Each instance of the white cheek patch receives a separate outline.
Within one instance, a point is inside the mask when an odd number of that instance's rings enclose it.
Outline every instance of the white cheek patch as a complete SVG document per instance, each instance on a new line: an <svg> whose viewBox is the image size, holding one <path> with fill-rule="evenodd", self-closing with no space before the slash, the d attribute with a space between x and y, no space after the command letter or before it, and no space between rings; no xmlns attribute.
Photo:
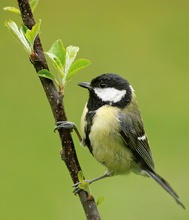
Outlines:
<svg viewBox="0 0 189 220"><path fill-rule="evenodd" d="M114 88L95 88L94 90L96 94L102 101L107 102L105 101L113 102L115 103L120 101L125 95L126 94L126 90L118 90Z"/></svg>

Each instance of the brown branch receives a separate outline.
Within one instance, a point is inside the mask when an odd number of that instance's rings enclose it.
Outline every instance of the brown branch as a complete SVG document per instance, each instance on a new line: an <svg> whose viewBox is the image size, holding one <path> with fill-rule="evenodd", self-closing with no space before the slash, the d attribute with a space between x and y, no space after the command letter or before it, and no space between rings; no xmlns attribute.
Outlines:
<svg viewBox="0 0 189 220"><path fill-rule="evenodd" d="M59 134L62 145L62 150L61 156L65 163L72 179L74 184L78 182L78 178L77 174L81 169L75 150L75 149L71 134L69 130L59 129ZM67 121L66 112L65 114L63 99L62 95L59 94L54 84L51 80L44 78L40 78L43 87L50 105L56 122L59 121ZM89 197L85 191L81 190L78 194L88 220L101 220L93 197ZM42 45L39 36L35 39L34 52L31 54L30 59L36 70L36 73L42 69L49 69L44 55ZM35 25L35 21L29 4L28 0L17 0L20 10L24 25L25 25L30 29Z"/></svg>

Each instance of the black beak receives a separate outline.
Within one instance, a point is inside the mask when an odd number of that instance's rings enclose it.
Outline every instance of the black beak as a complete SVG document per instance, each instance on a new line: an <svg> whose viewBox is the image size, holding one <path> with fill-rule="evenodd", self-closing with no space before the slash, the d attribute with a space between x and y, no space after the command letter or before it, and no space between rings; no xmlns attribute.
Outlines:
<svg viewBox="0 0 189 220"><path fill-rule="evenodd" d="M86 88L90 90L92 89L91 84L88 82L80 82L82 83L78 83L78 85L84 88Z"/></svg>

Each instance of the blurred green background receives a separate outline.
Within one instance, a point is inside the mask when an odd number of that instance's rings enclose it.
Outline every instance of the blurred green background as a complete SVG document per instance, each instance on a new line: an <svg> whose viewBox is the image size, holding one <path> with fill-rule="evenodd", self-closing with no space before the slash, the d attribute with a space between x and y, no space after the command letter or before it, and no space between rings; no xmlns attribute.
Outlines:
<svg viewBox="0 0 189 220"><path fill-rule="evenodd" d="M115 72L128 79L135 89L154 157L157 172L167 179L178 193L185 206L189 208L189 101L189 0L132 0L118 1L61 0L53 1L41 1L35 12L35 20L42 19L41 36L43 47L47 51L55 40L61 38L65 46L76 45L80 47L79 57L87 58L92 61L92 65L79 73L68 85L65 92L65 102L68 119L79 125L82 110L88 96L87 92L77 86L79 81L89 81L94 77L105 72ZM48 220L75 219L85 219L83 211L78 197L72 194L72 182L64 164L60 159L59 152L61 148L58 135L53 132L54 122L50 108L37 76L25 52L22 48L8 32L3 23L7 19L11 19L21 24L19 16L3 11L4 6L17 6L17 2L10 0L0 0L0 28L1 72L0 77L1 85L0 90L1 100L0 117L1 125L0 138L1 142L0 155L0 220L23 220L44 219ZM102 219L119 220L125 219L156 220L189 220L189 213L177 205L174 200L151 179L132 174L128 176L118 176L100 181L91 186L92 192L96 199L102 195L106 198L99 208ZM105 168L98 164L85 148L80 146L75 134L73 134L77 153L86 178L91 179L104 173Z"/></svg>

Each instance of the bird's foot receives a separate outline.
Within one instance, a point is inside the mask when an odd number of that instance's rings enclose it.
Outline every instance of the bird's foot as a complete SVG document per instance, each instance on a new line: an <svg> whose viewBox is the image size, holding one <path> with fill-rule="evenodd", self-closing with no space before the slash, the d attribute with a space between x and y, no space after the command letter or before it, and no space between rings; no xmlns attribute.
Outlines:
<svg viewBox="0 0 189 220"><path fill-rule="evenodd" d="M59 121L55 123L57 124L56 125L54 129L54 133L56 130L65 129L70 130L72 133L73 129L75 131L77 136L78 136L79 141L82 142L82 138L75 124L75 123L68 121Z"/></svg>
<svg viewBox="0 0 189 220"><path fill-rule="evenodd" d="M71 186L76 187L73 192L75 194L76 194L82 189L86 191L90 194L90 189L89 185L92 184L92 183L105 178L111 176L112 171L111 173L111 171L106 171L104 175L101 176L91 180L86 180L83 178L83 174L82 173L78 175L79 180L80 181L76 183Z"/></svg>
<svg viewBox="0 0 189 220"><path fill-rule="evenodd" d="M60 130L61 128L71 130L71 131L76 128L76 126L73 122L67 121L60 121L56 122L56 125L54 129L54 133L56 130Z"/></svg>
<svg viewBox="0 0 189 220"><path fill-rule="evenodd" d="M91 194L90 186L89 185L94 181L90 180L83 180L80 182L78 182L72 185L72 186L76 188L73 190L74 195L75 194L76 195L77 194L82 190L86 191L88 194Z"/></svg>

